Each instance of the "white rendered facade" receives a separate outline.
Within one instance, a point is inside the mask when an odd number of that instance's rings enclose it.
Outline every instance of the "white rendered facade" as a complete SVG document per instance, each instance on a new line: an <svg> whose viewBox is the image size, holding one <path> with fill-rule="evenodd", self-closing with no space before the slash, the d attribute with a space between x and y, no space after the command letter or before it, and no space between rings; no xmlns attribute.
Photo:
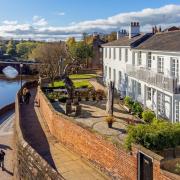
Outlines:
<svg viewBox="0 0 180 180"><path fill-rule="evenodd" d="M153 110L158 116L171 120L171 122L180 122L180 92L179 88L180 64L180 52L157 51L145 50L136 49L129 46L107 46L107 45L103 47L103 56L104 78L104 82L107 84L110 80L115 82L115 87L120 93L122 97L126 95L130 96L135 100L141 102L144 106L149 108Z"/></svg>

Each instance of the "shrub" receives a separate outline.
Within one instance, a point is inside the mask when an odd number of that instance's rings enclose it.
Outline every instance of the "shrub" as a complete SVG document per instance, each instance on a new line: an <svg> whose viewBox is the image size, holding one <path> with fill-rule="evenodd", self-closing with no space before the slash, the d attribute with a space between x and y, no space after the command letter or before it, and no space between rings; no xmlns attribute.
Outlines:
<svg viewBox="0 0 180 180"><path fill-rule="evenodd" d="M175 172L179 174L180 174L180 163L177 163L175 167Z"/></svg>
<svg viewBox="0 0 180 180"><path fill-rule="evenodd" d="M126 148L130 149L131 148L131 144L134 143L140 144L145 147L151 150L160 151L164 149L165 148L173 148L179 145L180 145L180 124L172 124L166 121L161 121L155 120L153 123L149 124L140 124L136 126L129 126L128 131L128 135L125 141L125 144Z"/></svg>
<svg viewBox="0 0 180 180"><path fill-rule="evenodd" d="M141 117L143 110L140 104L141 103L135 102L134 102L132 106L132 111L141 118Z"/></svg>
<svg viewBox="0 0 180 180"><path fill-rule="evenodd" d="M124 99L124 101L125 105L129 107L130 108L132 108L133 102L132 98L130 96L126 96Z"/></svg>
<svg viewBox="0 0 180 180"><path fill-rule="evenodd" d="M142 117L145 122L150 123L152 122L155 117L155 113L149 110L145 110L142 114Z"/></svg>
<svg viewBox="0 0 180 180"><path fill-rule="evenodd" d="M60 97L59 98L59 102L66 103L66 102L68 98L67 96L62 96Z"/></svg>

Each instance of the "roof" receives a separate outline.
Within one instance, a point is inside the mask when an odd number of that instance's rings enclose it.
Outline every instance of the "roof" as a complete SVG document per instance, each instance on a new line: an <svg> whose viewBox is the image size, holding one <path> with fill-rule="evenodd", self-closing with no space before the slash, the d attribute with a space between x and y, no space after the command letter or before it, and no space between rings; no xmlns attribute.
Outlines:
<svg viewBox="0 0 180 180"><path fill-rule="evenodd" d="M164 32L155 34L150 38L142 43L138 46L137 45L136 49L148 50L165 51L177 52L180 51L180 31L172 31L170 32Z"/></svg>
<svg viewBox="0 0 180 180"><path fill-rule="evenodd" d="M128 46L135 47L144 41L152 35L151 33L147 34L142 34L135 36L131 38L129 38L129 36L120 37L119 39L102 45L104 46L102 47L109 46Z"/></svg>

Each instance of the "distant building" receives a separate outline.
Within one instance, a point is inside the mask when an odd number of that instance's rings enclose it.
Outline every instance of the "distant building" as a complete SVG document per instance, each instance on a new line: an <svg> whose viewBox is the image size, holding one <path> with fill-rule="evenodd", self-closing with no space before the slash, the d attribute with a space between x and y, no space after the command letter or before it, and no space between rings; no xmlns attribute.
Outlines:
<svg viewBox="0 0 180 180"><path fill-rule="evenodd" d="M172 31L180 30L180 28L175 26L173 26L168 28L167 28L163 30L163 32L167 32Z"/></svg>
<svg viewBox="0 0 180 180"><path fill-rule="evenodd" d="M95 35L94 33L93 40L93 57L90 62L89 64L89 68L95 69L99 69L102 70L103 68L103 53L102 44L106 43L104 41L100 39L99 35L96 33Z"/></svg>

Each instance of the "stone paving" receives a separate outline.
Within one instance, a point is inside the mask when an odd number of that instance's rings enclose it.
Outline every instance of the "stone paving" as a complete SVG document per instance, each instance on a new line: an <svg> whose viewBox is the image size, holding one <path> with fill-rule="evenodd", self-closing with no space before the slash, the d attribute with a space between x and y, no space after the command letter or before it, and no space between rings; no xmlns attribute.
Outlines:
<svg viewBox="0 0 180 180"><path fill-rule="evenodd" d="M24 121L23 127L26 139L39 154L53 167L66 179L69 180L92 180L96 179L97 180L101 180L108 179L105 175L100 172L79 156L76 154L72 152L67 149L51 135L47 126L47 125L41 116L38 110L38 108L34 107L34 104L33 104L36 92L35 88L31 93L32 94L30 104L26 105L22 105L22 122Z"/></svg>
<svg viewBox="0 0 180 180"><path fill-rule="evenodd" d="M132 119L135 117L131 115L126 113L126 111L117 104L114 104L114 111L115 123L113 123L113 127L112 128L108 128L108 126L106 122L105 121L106 116L107 118L106 107L106 100L101 100L103 101L94 101L96 102L90 101L84 101L80 102L80 103L82 107L82 112L80 116L78 117L74 117L75 120L79 122L83 123L90 127L94 130L99 132L101 134L108 136L113 136L117 137L118 140L122 142L126 136L127 124L125 120L128 119Z"/></svg>
<svg viewBox="0 0 180 180"><path fill-rule="evenodd" d="M1 169L0 167L0 180L13 180L14 162L13 163L14 157L13 151L14 147L14 138L13 131L14 119L14 115L12 111L3 116L3 124L2 121L2 115L1 118L1 122L2 124L0 126L0 149L2 149L4 150L6 154L5 159L5 168L3 172Z"/></svg>

